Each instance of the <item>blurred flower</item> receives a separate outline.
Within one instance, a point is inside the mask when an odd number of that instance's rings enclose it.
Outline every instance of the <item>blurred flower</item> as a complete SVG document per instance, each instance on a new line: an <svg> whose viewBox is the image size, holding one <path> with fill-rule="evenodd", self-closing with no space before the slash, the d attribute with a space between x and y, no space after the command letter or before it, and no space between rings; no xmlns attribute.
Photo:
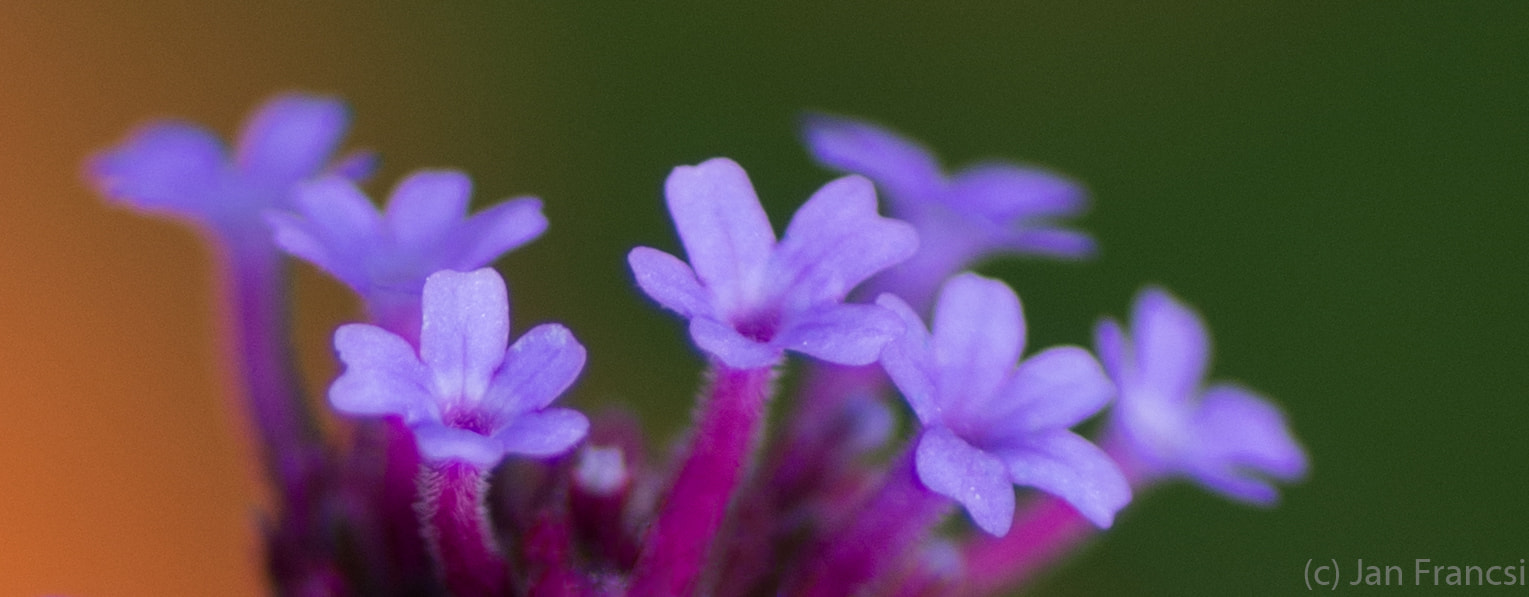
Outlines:
<svg viewBox="0 0 1529 597"><path fill-rule="evenodd" d="M143 126L122 145L92 157L88 165L89 176L105 196L138 209L186 218L210 229L226 241L261 242L269 236L259 220L264 210L286 206L293 184L325 171L348 125L349 116L343 103L332 98L286 93L267 102L249 119L232 157L218 138L204 128L184 122L164 121ZM370 173L371 154L361 154L334 166L333 172L358 179Z"/></svg>
<svg viewBox="0 0 1529 597"><path fill-rule="evenodd" d="M1147 288L1135 300L1129 338L1114 320L1104 320L1096 328L1096 344L1102 362L1119 387L1119 402L1112 415L1111 429L1121 443L1122 463L1134 474L1149 478L1182 474L1229 498L1250 503L1271 503L1278 499L1278 492L1265 477L1289 482L1303 477L1307 467L1305 454L1291 434L1279 410L1259 395L1235 385L1219 384L1201 389L1210 356L1210 339L1200 316L1159 288Z"/></svg>
<svg viewBox="0 0 1529 597"><path fill-rule="evenodd" d="M890 131L862 121L819 115L806 119L805 136L808 149L819 162L836 170L863 175L874 181L888 199L891 214L914 225L922 242L915 256L879 277L876 288L895 293L922 309L942 281L984 257L1005 252L1080 259L1094 253L1093 240L1083 233L1056 225L1053 220L1078 215L1088 207L1084 190L1075 183L1049 172L1002 163L978 164L947 177L934 156L920 145Z"/></svg>
<svg viewBox="0 0 1529 597"><path fill-rule="evenodd" d="M428 461L461 460L487 470L509 453L540 457L562 454L583 438L589 423L580 412L547 406L572 384L585 363L585 350L561 324L535 326L506 350L509 323L505 285L497 273L487 268L468 273L442 271L430 276L424 284L422 333L418 353L404 338L372 325L352 324L338 328L334 342L346 369L330 388L330 401L338 411L355 415L398 415L413 430L422 456Z"/></svg>
<svg viewBox="0 0 1529 597"><path fill-rule="evenodd" d="M420 293L426 277L439 270L469 271L490 264L500 256L537 238L548 227L538 199L529 197L510 200L468 217L471 181L465 174L454 171L417 171L395 186L385 210L381 212L350 180L334 175L299 185L292 199L292 211L274 211L267 214L278 245L289 253L309 261L351 287L364 298L374 318L396 333L418 321Z"/></svg>
<svg viewBox="0 0 1529 597"><path fill-rule="evenodd" d="M909 305L891 294L883 294L877 302L899 314L906 324L904 333L885 348L881 362L924 428L916 449L917 477L931 490L961 503L979 527L993 535L1006 534L1012 522L1015 505L1013 485L1033 486L1063 498L1097 526L1109 527L1116 512L1130 500L1129 485L1113 461L1101 450L1068 429L1105 407L1114 389L1095 359L1080 347L1055 347L1018 362L1024 347L1025 325L1018 296L1004 283L967 273L952 278L944 287L935 308L931 334Z"/></svg>
<svg viewBox="0 0 1529 597"><path fill-rule="evenodd" d="M822 187L796 212L779 245L744 170L733 161L718 157L694 167L676 167L666 182L667 205L691 263L646 246L631 250L628 260L639 286L658 303L690 319L690 335L697 345L732 368L747 369L775 365L787 348L840 364L866 364L874 361L882 346L899 330L897 317L875 305L848 305L841 303L849 291L868 277L912 255L919 241L909 225L877 216L874 190L868 180L855 176L838 179Z"/></svg>

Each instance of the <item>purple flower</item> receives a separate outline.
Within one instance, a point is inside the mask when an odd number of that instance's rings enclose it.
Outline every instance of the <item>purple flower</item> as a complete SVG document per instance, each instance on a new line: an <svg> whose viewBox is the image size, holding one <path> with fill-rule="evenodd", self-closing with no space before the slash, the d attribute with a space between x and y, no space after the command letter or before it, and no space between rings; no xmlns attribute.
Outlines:
<svg viewBox="0 0 1529 597"><path fill-rule="evenodd" d="M398 415L414 431L422 457L429 461L460 460L488 469L509 453L540 457L562 454L585 436L589 421L577 411L547 406L573 383L585 361L585 350L562 325L546 324L535 327L506 349L509 326L508 304L503 279L487 267L470 273L443 271L430 276L424 284L422 335L418 352L403 338L367 323L340 326L335 335L335 345L346 369L329 390L330 403L339 411L354 415Z"/></svg>
<svg viewBox="0 0 1529 597"><path fill-rule="evenodd" d="M264 239L267 235L259 220L263 211L284 206L294 183L324 172L350 120L343 102L328 98L288 93L268 101L251 117L232 156L216 136L200 126L176 121L157 122L141 128L120 146L93 157L88 166L90 176L104 195L139 209L187 218L207 227L227 239ZM352 177L364 177L372 164L368 153L336 165L333 170Z"/></svg>
<svg viewBox="0 0 1529 597"><path fill-rule="evenodd" d="M1240 501L1265 504L1278 500L1278 492L1265 477L1291 482L1304 476L1307 466L1306 455L1291 434L1280 411L1267 400L1246 389L1231 384L1217 384L1201 390L1210 356L1210 340L1205 326L1197 314L1161 289L1149 288L1141 292L1134 305L1130 338L1114 320L1104 320L1096 329L1096 345L1102 361L1119 388L1119 402L1112 414L1111 429L1125 451L1122 462L1148 478L1169 475L1186 475L1214 491Z"/></svg>
<svg viewBox="0 0 1529 597"><path fill-rule="evenodd" d="M889 200L892 215L914 224L922 243L917 255L883 275L876 284L908 299L913 305L924 305L942 281L981 258L998 253L1020 253L1079 259L1093 254L1094 244L1086 234L1056 225L1052 220L1078 215L1087 208L1086 194L1077 184L1048 172L1002 163L978 164L947 177L935 157L917 143L869 123L843 118L815 116L806 120L805 135L808 149L819 162L836 170L864 175L874 181Z"/></svg>
<svg viewBox="0 0 1529 597"><path fill-rule="evenodd" d="M967 273L953 277L943 288L935 308L931 334L904 300L884 293L877 302L897 312L907 324L903 335L886 347L880 360L924 428L915 453L917 476L930 490L961 502L978 526L992 535L1005 535L1011 524L1015 506L1013 485L1033 486L1063 498L1097 526L1109 527L1116 512L1130 500L1129 484L1113 461L1100 449L1068 429L1105 407L1115 390L1092 355L1078 347L1053 347L1016 364L1024 348L1025 326L1018 297L1002 282Z"/></svg>
<svg viewBox="0 0 1529 597"><path fill-rule="evenodd" d="M840 364L866 364L874 361L882 347L901 327L896 316L875 305L846 305L841 302L855 286L877 272L910 256L919 244L911 225L878 216L872 183L858 176L843 177L822 187L796 212L779 245L744 170L730 159L716 158L694 167L678 166L666 181L666 202L690 261L688 265L672 255L644 246L631 250L628 260L639 286L657 302L689 319L691 337L698 346L732 368L749 369L778 364L786 348Z"/></svg>
<svg viewBox="0 0 1529 597"><path fill-rule="evenodd" d="M401 321L417 321L420 292L427 276L439 270L469 271L489 264L501 255L536 238L548 227L538 199L528 197L507 201L469 217L467 213L472 183L466 175L455 171L419 171L402 180L392 192L386 210L381 212L352 182L335 175L299 185L293 197L293 212L276 211L267 214L278 245L289 253L315 264L363 295L374 318L398 332Z"/></svg>

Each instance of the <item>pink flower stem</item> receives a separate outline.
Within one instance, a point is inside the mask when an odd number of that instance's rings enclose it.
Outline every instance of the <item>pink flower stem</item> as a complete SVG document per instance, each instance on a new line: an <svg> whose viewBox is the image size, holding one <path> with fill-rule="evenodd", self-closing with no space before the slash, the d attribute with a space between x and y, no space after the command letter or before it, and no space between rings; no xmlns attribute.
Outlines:
<svg viewBox="0 0 1529 597"><path fill-rule="evenodd" d="M762 433L765 406L771 392L773 373L769 368L737 370L713 362L709 391L701 398L699 417L689 445L686 459L645 537L632 577L630 597L668 597L694 595L712 554L712 546Z"/></svg>
<svg viewBox="0 0 1529 597"><path fill-rule="evenodd" d="M448 461L444 463L431 463L423 467L419 480L420 499L418 510L428 547L439 568L446 587L457 597L492 597L510 595L511 569L493 534L485 503L488 486L486 472L466 462Z"/></svg>
<svg viewBox="0 0 1529 597"><path fill-rule="evenodd" d="M952 501L929 490L918 480L914 468L912 451L908 450L887 472L882 484L865 504L855 509L848 527L829 535L833 539L804 562L808 573L802 577L791 594L812 597L855 595L887 575L896 573L906 557L916 545L953 507Z"/></svg>

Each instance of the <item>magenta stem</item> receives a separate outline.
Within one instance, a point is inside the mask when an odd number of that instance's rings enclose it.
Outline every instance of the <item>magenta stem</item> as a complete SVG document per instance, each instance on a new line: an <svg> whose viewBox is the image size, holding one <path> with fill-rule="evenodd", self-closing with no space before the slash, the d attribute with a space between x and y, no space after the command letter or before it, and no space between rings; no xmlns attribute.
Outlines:
<svg viewBox="0 0 1529 597"><path fill-rule="evenodd" d="M433 463L423 467L419 480L421 498L419 512L427 544L439 568L446 587L457 597L496 597L510 594L510 567L492 533L485 502L488 485L485 471L465 462L449 461L443 463Z"/></svg>
<svg viewBox="0 0 1529 597"><path fill-rule="evenodd" d="M882 484L865 504L854 510L848 527L830 535L830 543L802 562L808 571L792 594L807 597L830 597L856 594L887 575L896 573L906 557L923 537L952 509L953 501L928 490L917 478L910 449L888 470Z"/></svg>
<svg viewBox="0 0 1529 597"><path fill-rule="evenodd" d="M694 595L711 554L711 548L763 429L763 419L773 377L771 369L734 370L715 362L712 367L710 388L701 400L699 416L684 463L654 521L647 532L633 574L629 595L633 597L665 597Z"/></svg>

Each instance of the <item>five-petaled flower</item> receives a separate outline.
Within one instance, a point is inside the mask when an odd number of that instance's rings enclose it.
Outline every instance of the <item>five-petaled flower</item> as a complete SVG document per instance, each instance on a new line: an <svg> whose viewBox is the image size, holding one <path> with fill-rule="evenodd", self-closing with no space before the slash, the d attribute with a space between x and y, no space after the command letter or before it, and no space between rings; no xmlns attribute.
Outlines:
<svg viewBox="0 0 1529 597"><path fill-rule="evenodd" d="M421 289L427 276L439 270L470 271L487 265L505 253L537 238L548 227L539 200L530 196L507 201L468 217L471 181L465 174L454 171L419 171L402 180L392 192L386 209L382 212L350 181L334 175L299 185L292 199L293 211L276 211L266 214L279 247L310 262L344 282L364 298L375 320L396 332L405 327L401 321L417 321Z"/></svg>
<svg viewBox="0 0 1529 597"><path fill-rule="evenodd" d="M1119 388L1119 400L1111 415L1110 429L1126 468L1148 479L1169 475L1187 475L1212 490L1239 501L1264 504L1278 500L1278 492L1267 478L1293 482L1304 476L1307 465L1305 454L1290 432L1280 411L1265 399L1245 388L1223 383L1201 389L1210 356L1210 338L1200 316L1159 288L1146 288L1135 300L1129 338L1114 320L1104 320L1096 328L1096 346L1102 362Z"/></svg>
<svg viewBox="0 0 1529 597"><path fill-rule="evenodd" d="M549 408L549 404L570 386L584 366L585 350L561 324L538 325L506 348L509 329L508 303L503 279L487 267L470 273L444 271L431 275L424 284L422 332L418 351L400 336L368 324L348 324L335 331L335 346L346 369L329 390L330 403L339 411L354 415L397 415L413 430L422 456L429 461L461 460L485 469L496 465L507 453L539 457L562 454L584 438L589 424L584 415L571 409Z"/></svg>
<svg viewBox="0 0 1529 597"><path fill-rule="evenodd" d="M904 333L886 347L880 360L924 428L914 454L918 477L928 489L960 502L980 528L996 536L1008 533L1016 506L1013 485L1033 486L1063 498L1097 526L1109 527L1116 513L1130 500L1130 486L1114 462L1100 449L1068 429L1105 407L1115 390L1095 359L1084 349L1066 346L1047 349L1019 363L1026 332L1019 299L1004 283L967 273L952 278L943 288L935 308L931 333L905 301L886 293L877 302L897 312L907 323Z"/></svg>
<svg viewBox="0 0 1529 597"><path fill-rule="evenodd" d="M200 126L178 121L155 122L140 129L120 146L92 157L87 172L105 195L145 211L161 212L188 219L207 227L225 241L270 243L259 221L264 210L285 207L294 184L328 170L352 178L365 178L375 162L366 152L331 166L331 159L350 120L344 104L336 99L288 93L268 101L249 119L232 157L216 136Z"/></svg>
<svg viewBox="0 0 1529 597"><path fill-rule="evenodd" d="M891 214L914 225L923 243L915 256L877 278L876 288L895 293L922 309L942 281L990 254L1015 253L1080 258L1093 254L1094 243L1086 234L1057 225L1054 220L1081 214L1087 207L1086 194L1079 185L1049 172L998 162L977 164L947 177L934 155L915 142L864 121L818 115L805 120L805 139L810 152L821 163L836 170L863 175L873 180L888 200Z"/></svg>
<svg viewBox="0 0 1529 597"><path fill-rule="evenodd" d="M744 170L729 159L717 158L692 167L676 167L665 184L667 203L690 263L653 248L636 247L627 258L640 287L657 302L689 319L693 342L731 368L748 369L770 366L780 361L786 348L835 363L857 365L874 362L883 345L901 328L897 317L878 306L842 304L846 294L868 277L910 256L919 244L911 225L878 216L873 184L858 176L843 177L822 187L797 211L779 244Z"/></svg>

